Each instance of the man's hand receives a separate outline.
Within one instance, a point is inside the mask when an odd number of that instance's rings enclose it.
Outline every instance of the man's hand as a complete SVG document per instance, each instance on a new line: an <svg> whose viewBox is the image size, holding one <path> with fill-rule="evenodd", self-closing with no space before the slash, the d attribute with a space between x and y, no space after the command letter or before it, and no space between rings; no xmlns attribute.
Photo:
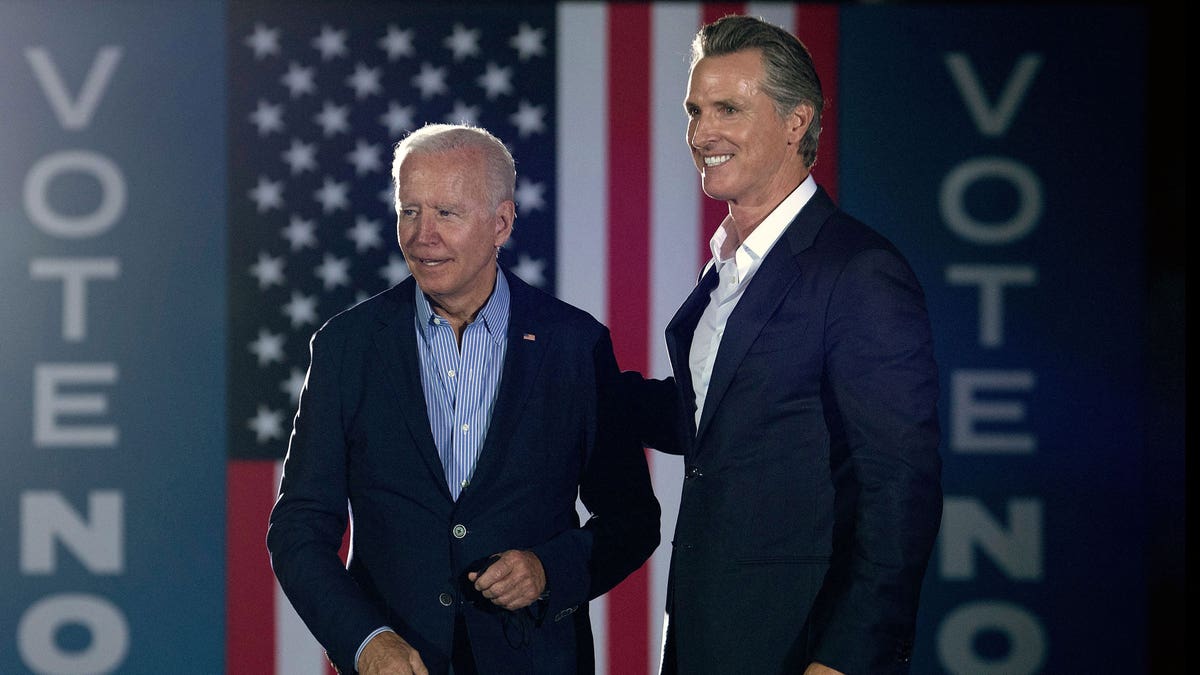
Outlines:
<svg viewBox="0 0 1200 675"><path fill-rule="evenodd" d="M428 675L428 671L416 650L397 634L390 631L384 631L372 638L363 648L359 657L358 672L362 675Z"/></svg>
<svg viewBox="0 0 1200 675"><path fill-rule="evenodd" d="M836 670L816 662L811 662L804 672L804 675L845 675L840 671Z"/></svg>
<svg viewBox="0 0 1200 675"><path fill-rule="evenodd" d="M546 587L545 573L542 564L535 554L528 551L510 550L503 553L489 565L482 575L472 572L468 574L468 580L474 583L474 587L487 599L504 609L517 610L530 605L543 593Z"/></svg>

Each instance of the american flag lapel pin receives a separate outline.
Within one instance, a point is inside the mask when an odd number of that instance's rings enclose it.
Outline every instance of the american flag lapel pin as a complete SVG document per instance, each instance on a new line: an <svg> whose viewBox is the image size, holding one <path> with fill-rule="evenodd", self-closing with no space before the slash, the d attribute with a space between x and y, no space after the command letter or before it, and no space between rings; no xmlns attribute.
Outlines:
<svg viewBox="0 0 1200 675"><path fill-rule="evenodd" d="M531 342L536 340L536 338L535 334L531 333L524 333L523 335L523 339L527 341L531 341Z"/></svg>

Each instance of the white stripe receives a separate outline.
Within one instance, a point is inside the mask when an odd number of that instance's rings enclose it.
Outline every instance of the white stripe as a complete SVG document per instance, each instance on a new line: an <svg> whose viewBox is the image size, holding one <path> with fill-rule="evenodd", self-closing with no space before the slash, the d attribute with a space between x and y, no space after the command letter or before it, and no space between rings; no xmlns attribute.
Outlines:
<svg viewBox="0 0 1200 675"><path fill-rule="evenodd" d="M608 620L608 612L607 595L603 595L589 603L589 615L593 633L596 671L596 675L609 675L607 656L608 652L608 636L607 632Z"/></svg>
<svg viewBox="0 0 1200 675"><path fill-rule="evenodd" d="M698 173L692 162L686 139L687 120L683 110L689 72L690 43L701 21L700 6L692 3L655 3L652 15L652 88L651 133L653 141L651 160L650 269L651 273L650 304L650 376L662 378L671 374L663 336L665 326L693 287L700 267L700 194Z"/></svg>
<svg viewBox="0 0 1200 675"><path fill-rule="evenodd" d="M603 3L590 2L580 3L560 3L557 12L558 57L557 102L557 297L588 312L607 325L607 137L607 9ZM607 602L604 595L590 603L589 612L593 633L597 675L607 675ZM581 503L576 503L582 522L590 516Z"/></svg>
<svg viewBox="0 0 1200 675"><path fill-rule="evenodd" d="M790 32L794 33L795 19L795 7L794 3L770 2L752 2L746 4L746 15L757 16Z"/></svg>
<svg viewBox="0 0 1200 675"><path fill-rule="evenodd" d="M558 10L559 47L558 102L558 297L587 310L603 322L607 322L607 105L607 16L605 6L597 3L563 3ZM650 209L650 275L649 376L661 378L671 374L662 334L665 326L694 284L700 264L700 181L688 154L682 102L686 92L690 43L702 19L699 3L656 3L652 9ZM657 672L660 657L662 620L671 546L682 480L682 461L676 457L652 453L651 466L655 490L663 508L662 543L650 561L647 671ZM607 601L602 597L590 605L596 646L597 674L607 674Z"/></svg>
<svg viewBox="0 0 1200 675"><path fill-rule="evenodd" d="M693 287L699 267L700 192L698 174L692 162L686 139L686 119L683 110L689 71L690 44L702 20L700 5L691 3L656 3L652 10L652 89L651 132L653 143L651 159L651 226L650 351L650 377L664 378L672 374L663 335L667 323ZM662 509L662 542L649 562L649 673L658 673L668 572L683 471L681 457L655 452L650 457L654 488Z"/></svg>
<svg viewBox="0 0 1200 675"><path fill-rule="evenodd" d="M275 652L276 675L325 675L327 662L324 651L297 614L277 583L274 584L275 625ZM275 463L275 478L274 485L278 486L282 473L283 461Z"/></svg>
<svg viewBox="0 0 1200 675"><path fill-rule="evenodd" d="M558 8L557 155L557 297L591 313L602 322L606 322L607 206L607 83L606 78L607 12L603 3L562 3Z"/></svg>

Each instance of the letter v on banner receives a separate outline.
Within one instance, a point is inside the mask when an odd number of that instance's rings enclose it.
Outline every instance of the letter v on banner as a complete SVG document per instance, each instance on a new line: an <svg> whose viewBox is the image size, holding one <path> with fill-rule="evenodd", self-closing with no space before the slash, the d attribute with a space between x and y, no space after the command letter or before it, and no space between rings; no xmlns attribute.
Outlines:
<svg viewBox="0 0 1200 675"><path fill-rule="evenodd" d="M88 126L106 87L121 58L122 50L117 46L107 46L99 49L87 74L76 98L72 99L48 50L43 47L31 47L26 50L26 57L61 126L65 129L75 131L82 130Z"/></svg>
<svg viewBox="0 0 1200 675"><path fill-rule="evenodd" d="M978 130L985 136L996 137L1003 135L1009 127L1021 102L1025 97L1042 62L1041 54L1031 53L1023 55L1018 61L995 105L990 105L968 56L960 52L950 52L945 55L945 63Z"/></svg>

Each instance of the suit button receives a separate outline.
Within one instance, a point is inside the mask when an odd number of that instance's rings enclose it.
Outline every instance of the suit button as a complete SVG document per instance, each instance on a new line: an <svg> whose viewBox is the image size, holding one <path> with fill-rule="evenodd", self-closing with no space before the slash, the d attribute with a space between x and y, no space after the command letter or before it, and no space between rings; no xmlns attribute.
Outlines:
<svg viewBox="0 0 1200 675"><path fill-rule="evenodd" d="M695 479L701 477L703 474L701 470L698 466L693 464L686 467L685 472L685 478L690 479Z"/></svg>
<svg viewBox="0 0 1200 675"><path fill-rule="evenodd" d="M440 604L444 607L448 607L453 604L453 600L452 596L448 593L443 592L438 596L438 600Z"/></svg>
<svg viewBox="0 0 1200 675"><path fill-rule="evenodd" d="M459 539L463 539L467 534L467 530L465 526L461 524L455 524L452 529L452 534L455 538Z"/></svg>

